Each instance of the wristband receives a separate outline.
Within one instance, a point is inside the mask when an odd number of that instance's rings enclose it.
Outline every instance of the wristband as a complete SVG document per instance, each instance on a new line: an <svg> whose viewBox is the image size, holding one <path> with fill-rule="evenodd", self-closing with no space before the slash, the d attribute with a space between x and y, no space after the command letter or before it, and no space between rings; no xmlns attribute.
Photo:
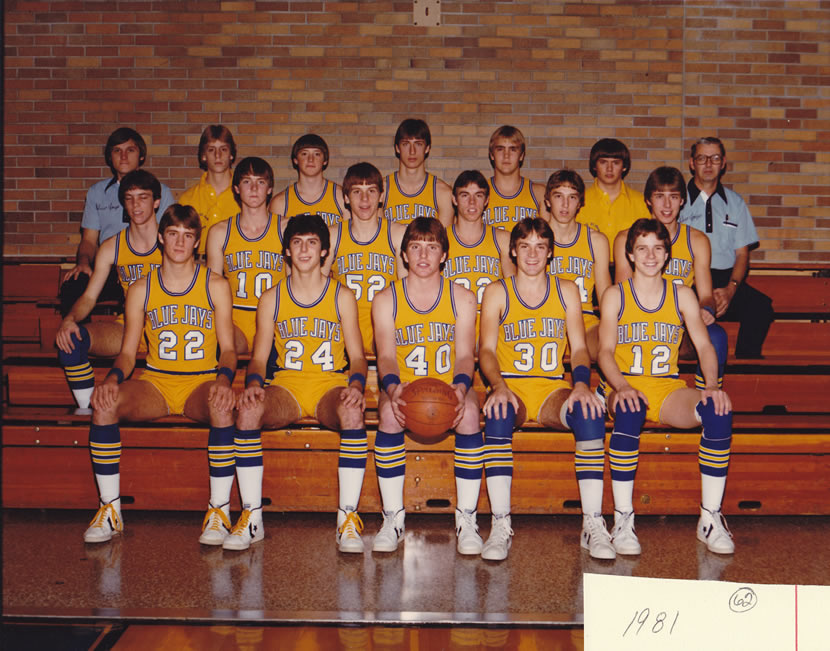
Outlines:
<svg viewBox="0 0 830 651"><path fill-rule="evenodd" d="M388 373L382 378L381 385L384 391L387 391L390 385L397 384L401 383L400 377L396 374L392 373Z"/></svg>
<svg viewBox="0 0 830 651"><path fill-rule="evenodd" d="M114 367L107 373L107 378L114 376L117 380L117 384L122 384L125 378L123 372L119 367Z"/></svg>
<svg viewBox="0 0 830 651"><path fill-rule="evenodd" d="M582 382L589 386L590 386L590 368L584 365L580 365L572 369L572 380L574 385L578 382Z"/></svg>
<svg viewBox="0 0 830 651"><path fill-rule="evenodd" d="M348 382L350 385L354 381L358 381L361 385L361 390L365 390L366 378L364 374L360 373L354 373L350 375Z"/></svg>
<svg viewBox="0 0 830 651"><path fill-rule="evenodd" d="M234 378L235 374L233 370L228 367L224 366L218 369L216 376L217 380L221 376L225 376L229 381L232 385Z"/></svg>
<svg viewBox="0 0 830 651"><path fill-rule="evenodd" d="M245 384L246 388L252 381L256 381L259 387L264 387L264 380L262 376L255 373L250 373L252 374L247 374L245 380Z"/></svg>
<svg viewBox="0 0 830 651"><path fill-rule="evenodd" d="M453 379L452 384L462 384L465 386L465 390L468 392L472 385L472 379L469 375L462 373L456 375Z"/></svg>
<svg viewBox="0 0 830 651"><path fill-rule="evenodd" d="M704 306L701 308L711 314L714 317L716 314L714 308L713 308L709 306Z"/></svg>

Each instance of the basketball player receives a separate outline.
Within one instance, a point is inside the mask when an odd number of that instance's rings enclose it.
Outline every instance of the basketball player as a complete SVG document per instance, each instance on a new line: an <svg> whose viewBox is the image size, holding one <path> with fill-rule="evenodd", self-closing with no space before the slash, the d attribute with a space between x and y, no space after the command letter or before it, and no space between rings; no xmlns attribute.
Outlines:
<svg viewBox="0 0 830 651"><path fill-rule="evenodd" d="M310 133L302 136L295 141L292 147L291 156L292 165L298 174L298 180L287 187L273 198L270 205L271 212L289 219L297 214L320 214L329 226L333 226L341 222L345 217L343 191L339 185L326 179L323 174L329 163L329 152L328 145L322 137Z"/></svg>
<svg viewBox="0 0 830 651"><path fill-rule="evenodd" d="M604 235L576 221L576 216L584 204L585 188L582 178L575 171L564 169L553 173L549 178L545 190L545 205L550 215L550 224L553 231L555 243L550 270L551 274L573 281L579 289L588 352L592 360L596 360L598 349L598 337L599 319L593 307L593 294L595 288L598 299L611 283L609 264L609 242Z"/></svg>
<svg viewBox="0 0 830 651"><path fill-rule="evenodd" d="M399 276L404 269L400 258L400 245L406 226L384 219L381 208L383 199L383 177L374 165L364 162L350 166L342 183L351 219L329 227L332 246L332 255L328 257L323 268L324 275L331 273L332 277L352 290L357 300L360 329L366 354L374 354L374 338L371 317L371 304L376 294Z"/></svg>
<svg viewBox="0 0 830 651"><path fill-rule="evenodd" d="M490 188L484 176L478 170L468 170L458 175L453 187L453 202L456 212L456 217L447 233L451 252L443 271L444 277L450 279L475 293L479 309L485 287L494 280L511 276L515 270L509 254L510 233L502 229L485 226L482 216L488 203Z"/></svg>
<svg viewBox="0 0 830 651"><path fill-rule="evenodd" d="M481 480L483 443L479 422L478 397L471 387L474 368L476 302L474 293L441 276L450 246L444 228L436 219L418 217L408 225L402 241L402 258L409 275L377 293L372 306L378 370L382 388L378 406L379 422L375 446L375 461L383 507L383 525L373 541L373 552L394 552L403 538L405 517L403 494L406 456L404 442L405 417L401 411L401 391L406 384L417 379L429 377L441 380L452 386L458 398L458 414L453 425L455 432L455 468L457 503L455 514L458 552L464 554L481 554L482 543L475 520Z"/></svg>
<svg viewBox="0 0 830 651"><path fill-rule="evenodd" d="M729 460L732 426L732 409L729 396L718 388L716 353L709 340L696 296L690 288L670 281L663 276L671 257L671 238L665 226L656 219L639 219L629 228L625 248L625 256L633 270L632 278L607 290L602 297L601 310L599 364L612 390L607 404L615 420L609 451L615 509L615 522L611 540L618 555L637 555L642 551L634 528L633 485L638 462L639 435L646 419L674 427L689 429L702 423L699 456L702 489L701 510L696 535L713 553L730 554L734 552L734 544L721 511ZM677 353L684 328L688 332L697 351L705 381L704 390L690 389L678 376Z"/></svg>
<svg viewBox="0 0 830 651"><path fill-rule="evenodd" d="M280 233L286 226L267 209L273 186L273 170L265 160L253 156L241 160L234 173L232 187L240 211L236 216L217 223L210 230L207 237L207 263L212 272L225 276L231 284L233 300L233 315L236 349L238 354L253 351L257 306L260 295L285 276Z"/></svg>
<svg viewBox="0 0 830 651"><path fill-rule="evenodd" d="M246 378L246 388L238 402L237 437L261 448L260 433L263 426L272 429L281 428L304 417L314 417L325 427L341 431L341 440L338 473L340 491L336 540L341 552L362 553L364 548L360 533L363 526L357 511L367 456L367 440L363 417L367 365L359 332L357 303L353 293L321 271L330 248L329 231L320 215L300 215L289 220L284 235L284 257L292 273L263 294L257 310L257 327L253 353ZM273 342L276 346L278 370L269 386L263 388L263 378ZM261 528L261 508L258 500L251 502L249 519ZM258 539L251 535L239 540L239 548Z"/></svg>
<svg viewBox="0 0 830 651"><path fill-rule="evenodd" d="M156 419L171 414L182 414L194 420L210 423L208 446L211 505L225 505L229 502L234 470L234 441L233 412L235 397L231 387L237 360L233 344L230 289L227 281L195 261L201 227L199 215L192 207L173 204L165 212L159 225L158 241L162 250L162 264L143 280L132 285L127 293L125 330L121 350L103 384L96 385L91 401L93 412L89 440L93 468L99 492L100 508L83 536L86 543L106 542L122 531L119 464L121 451L120 422ZM133 373L142 328L148 344L146 367L137 378L125 380ZM219 350L218 369L216 357L217 345Z"/></svg>
<svg viewBox="0 0 830 651"><path fill-rule="evenodd" d="M521 175L521 168L525 160L526 148L525 138L520 130L513 126L506 125L500 127L492 134L489 144L489 160L494 172L489 181L491 191L488 208L483 213L484 224L495 225L508 230L519 221L525 218L534 218L538 216L548 219L547 211L536 198L543 196L544 186L529 180Z"/></svg>
<svg viewBox="0 0 830 651"><path fill-rule="evenodd" d="M409 118L403 121L396 131L394 144L396 156L399 160L399 170L385 177L387 191L383 206L385 217L392 222L398 222L405 225L420 216L436 218L447 228L451 224L453 216L451 193L449 185L434 175L426 172L425 163L431 149L431 135L427 123L422 120Z"/></svg>
<svg viewBox="0 0 830 651"><path fill-rule="evenodd" d="M482 557L488 560L505 560L511 545L510 495L513 469L512 441L513 431L529 418L549 428L573 430L576 441L575 465L583 511L582 545L596 558L614 558L615 554L601 512L602 501L605 429L603 403L590 389L590 358L586 348L580 292L576 283L547 273L554 247L554 235L549 225L541 218L521 220L512 230L508 249L517 269L515 277L490 284L485 291L482 305L479 356L481 370L492 389L485 403L485 468L488 492L493 513L491 533L483 548ZM564 379L563 355L570 344L573 388Z"/></svg>
<svg viewBox="0 0 830 651"><path fill-rule="evenodd" d="M126 174L119 185L119 198L130 220L128 227L105 241L97 251L93 273L85 290L64 319L56 335L59 360L78 406L76 413L87 414L94 385L94 375L89 360L89 354L114 358L120 349L124 330L123 313L114 321L97 321L81 325L94 308L114 265L125 296L129 285L144 277L161 264L161 252L158 246L158 229L156 215L161 196L161 184L151 173L139 169Z"/></svg>
<svg viewBox="0 0 830 651"><path fill-rule="evenodd" d="M727 336L723 328L715 322L715 301L713 296L710 266L711 250L709 241L704 233L678 221L678 216L686 198L686 185L681 172L677 168L663 166L652 171L646 182L644 196L652 216L665 226L671 238L672 256L663 277L672 281L695 289L701 309L700 314L718 358L718 386L722 388L723 376L728 350ZM617 234L614 245L617 259L624 259L628 229ZM680 359L694 359L695 351L688 336L684 336L679 351ZM618 265L615 269L615 283L623 282L633 276L630 265ZM695 380L697 389L704 389L705 385L699 364Z"/></svg>
<svg viewBox="0 0 830 651"><path fill-rule="evenodd" d="M198 183L186 190L179 199L180 204L193 206L199 214L203 231L206 235L213 225L237 214L239 208L232 189L232 167L237 155L237 148L232 134L228 128L223 125L208 125L201 134L198 150L199 167L204 171ZM207 235L200 240L200 255L205 255Z"/></svg>

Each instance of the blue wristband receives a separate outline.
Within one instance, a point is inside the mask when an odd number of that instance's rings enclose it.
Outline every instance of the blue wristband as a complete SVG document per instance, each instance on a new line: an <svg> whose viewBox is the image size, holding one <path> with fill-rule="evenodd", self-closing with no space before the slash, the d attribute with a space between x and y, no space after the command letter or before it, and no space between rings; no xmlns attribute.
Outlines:
<svg viewBox="0 0 830 651"><path fill-rule="evenodd" d="M245 384L246 388L252 381L256 381L260 387L264 387L264 380L261 375L254 373L250 373L252 374L247 374L245 380Z"/></svg>
<svg viewBox="0 0 830 651"><path fill-rule="evenodd" d="M590 386L590 368L584 365L580 365L572 369L572 380L574 385L578 382L582 382L589 386Z"/></svg>
<svg viewBox="0 0 830 651"><path fill-rule="evenodd" d="M713 317L716 316L716 312L715 311L712 307L706 306L705 306L701 308L706 311L712 315Z"/></svg>
<svg viewBox="0 0 830 651"><path fill-rule="evenodd" d="M453 379L452 384L463 384L468 392L472 385L472 379L469 375L462 373L456 375Z"/></svg>
<svg viewBox="0 0 830 651"><path fill-rule="evenodd" d="M228 367L223 366L218 369L216 377L217 379L221 376L225 376L229 381L232 385L234 378L235 374L233 370Z"/></svg>
<svg viewBox="0 0 830 651"><path fill-rule="evenodd" d="M387 391L390 385L402 383L398 375L391 373L384 375L381 381L382 390Z"/></svg>
<svg viewBox="0 0 830 651"><path fill-rule="evenodd" d="M115 376L119 385L124 382L125 377L123 372L120 368L114 367L107 373L107 379L111 376Z"/></svg>
<svg viewBox="0 0 830 651"><path fill-rule="evenodd" d="M365 389L366 382L366 378L364 374L360 373L354 373L350 375L348 382L350 385L354 381L358 381L361 385L361 390Z"/></svg>

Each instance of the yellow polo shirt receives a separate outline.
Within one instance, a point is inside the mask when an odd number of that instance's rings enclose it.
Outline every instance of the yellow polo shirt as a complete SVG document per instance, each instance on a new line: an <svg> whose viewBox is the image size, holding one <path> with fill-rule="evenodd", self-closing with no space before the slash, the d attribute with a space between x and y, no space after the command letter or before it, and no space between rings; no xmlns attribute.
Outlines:
<svg viewBox="0 0 830 651"><path fill-rule="evenodd" d="M195 208L200 217L202 225L202 234L199 246L199 253L203 255L205 251L208 230L213 224L236 215L240 212L240 206L235 200L231 185L218 195L207 179L207 172L205 172L198 183L185 191L178 200L181 205L189 205Z"/></svg>
<svg viewBox="0 0 830 651"><path fill-rule="evenodd" d="M619 232L629 228L638 218L650 218L651 214L645 202L643 194L628 186L623 181L619 196L612 203L607 193L600 188L596 179L593 185L586 189L585 198L585 204L577 215L577 221L603 233L608 238L610 250L610 259L613 263L614 239Z"/></svg>

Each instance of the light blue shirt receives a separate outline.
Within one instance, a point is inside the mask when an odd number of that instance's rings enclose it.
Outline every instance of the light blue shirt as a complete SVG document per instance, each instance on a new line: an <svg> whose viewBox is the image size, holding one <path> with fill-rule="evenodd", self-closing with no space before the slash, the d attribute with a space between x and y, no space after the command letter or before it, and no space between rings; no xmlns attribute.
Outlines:
<svg viewBox="0 0 830 651"><path fill-rule="evenodd" d="M99 230L98 244L117 234L126 227L128 223L125 219L125 211L118 198L119 184L116 178L112 177L93 184L87 193L81 225L85 229ZM167 185L161 184L161 195L159 207L156 214L157 223L165 209L176 201Z"/></svg>

